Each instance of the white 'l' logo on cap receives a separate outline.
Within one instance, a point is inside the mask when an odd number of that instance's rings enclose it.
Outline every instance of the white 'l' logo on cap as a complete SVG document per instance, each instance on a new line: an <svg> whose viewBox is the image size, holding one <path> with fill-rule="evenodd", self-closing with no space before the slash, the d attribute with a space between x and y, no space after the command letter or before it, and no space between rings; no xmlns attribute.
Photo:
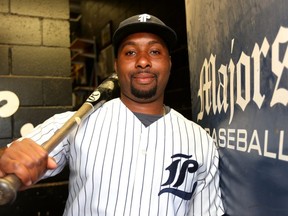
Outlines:
<svg viewBox="0 0 288 216"><path fill-rule="evenodd" d="M141 22L145 22L148 20L146 19L151 19L151 16L148 14L141 14L143 15L139 15L139 19L137 19Z"/></svg>

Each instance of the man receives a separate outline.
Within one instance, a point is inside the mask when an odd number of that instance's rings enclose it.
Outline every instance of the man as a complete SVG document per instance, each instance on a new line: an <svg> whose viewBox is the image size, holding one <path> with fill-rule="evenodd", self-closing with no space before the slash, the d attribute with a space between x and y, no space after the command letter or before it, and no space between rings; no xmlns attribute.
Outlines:
<svg viewBox="0 0 288 216"><path fill-rule="evenodd" d="M156 17L146 14L142 14L128 18L121 23L113 36L113 43L116 57L114 65L115 72L118 74L121 91L120 98L116 98L107 102L94 112L57 146L49 156L38 144L45 142L74 113L68 112L56 115L37 127L25 140L13 142L10 147L6 149L0 160L1 177L14 172L21 180L25 188L41 179L58 174L68 162L70 170L69 187L69 194L64 215L189 215L220 215L224 213L219 186L218 153L212 140L202 128L185 118L173 109L163 104L165 88L169 78L171 67L171 61L169 52L175 44L177 38L175 32Z"/></svg>

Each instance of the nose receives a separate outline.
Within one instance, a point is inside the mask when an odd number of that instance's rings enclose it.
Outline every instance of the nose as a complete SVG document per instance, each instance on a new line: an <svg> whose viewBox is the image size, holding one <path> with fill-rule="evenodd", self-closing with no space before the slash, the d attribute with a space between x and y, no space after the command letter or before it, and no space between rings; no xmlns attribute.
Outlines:
<svg viewBox="0 0 288 216"><path fill-rule="evenodd" d="M140 68L143 69L149 67L153 66L152 65L151 61L149 57L149 54L145 53L139 53L138 56L136 63L136 68Z"/></svg>

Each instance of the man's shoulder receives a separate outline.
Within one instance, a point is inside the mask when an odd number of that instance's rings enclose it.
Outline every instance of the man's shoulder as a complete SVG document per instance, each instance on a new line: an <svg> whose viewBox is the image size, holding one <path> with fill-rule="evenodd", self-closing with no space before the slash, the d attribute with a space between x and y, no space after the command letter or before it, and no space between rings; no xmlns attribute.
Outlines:
<svg viewBox="0 0 288 216"><path fill-rule="evenodd" d="M204 129L201 125L186 117L182 114L174 109L170 108L172 109L170 110L172 118L177 118L177 120L179 123L183 123L187 125L189 125L193 128L198 130L199 133L200 131L200 134L207 136L208 134L206 130L204 130Z"/></svg>
<svg viewBox="0 0 288 216"><path fill-rule="evenodd" d="M121 98L116 97L118 98L114 98L108 101L103 104L103 107L112 107L110 106L120 105L122 103L120 99Z"/></svg>
<svg viewBox="0 0 288 216"><path fill-rule="evenodd" d="M183 114L176 110L172 108L170 108L170 112L172 117L177 118L180 120L185 122L188 123L194 124L196 122L194 122L190 119L189 118L184 116Z"/></svg>

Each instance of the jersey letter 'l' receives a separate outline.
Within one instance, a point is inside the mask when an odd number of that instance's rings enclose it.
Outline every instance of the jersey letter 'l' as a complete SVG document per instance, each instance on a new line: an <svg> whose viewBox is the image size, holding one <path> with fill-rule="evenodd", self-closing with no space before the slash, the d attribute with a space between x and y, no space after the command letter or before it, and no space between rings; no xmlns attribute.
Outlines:
<svg viewBox="0 0 288 216"><path fill-rule="evenodd" d="M176 154L171 157L171 158L175 158L179 157L180 159L178 159L172 162L172 163L165 169L169 171L169 175L168 180L161 186L167 186L173 183L176 178L177 167L178 167L181 160L181 158L187 159L182 165L180 169L179 176L178 176L176 181L173 185L173 188L169 187L165 188L160 191L158 195L160 195L165 192L174 194L174 195L179 197L185 200L187 200L191 199L193 193L197 185L196 181L194 184L191 192L182 191L178 189L177 189L184 181L187 171L190 173L194 173L198 170L198 165L197 161L193 160L187 160L192 157L192 155ZM194 165L190 168L189 165Z"/></svg>

